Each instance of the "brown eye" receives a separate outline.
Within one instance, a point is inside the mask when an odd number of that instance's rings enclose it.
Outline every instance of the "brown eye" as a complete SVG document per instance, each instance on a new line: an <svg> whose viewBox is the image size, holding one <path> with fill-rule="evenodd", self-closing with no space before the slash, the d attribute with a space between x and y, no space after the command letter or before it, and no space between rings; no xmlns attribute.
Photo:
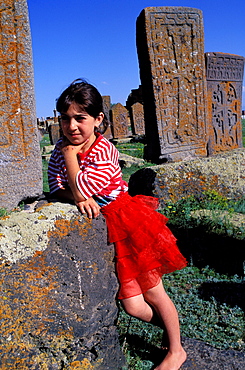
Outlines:
<svg viewBox="0 0 245 370"><path fill-rule="evenodd" d="M78 123L79 121L79 123L83 121L85 118L84 116L76 116L76 118L75 118Z"/></svg>
<svg viewBox="0 0 245 370"><path fill-rule="evenodd" d="M68 122L69 121L69 117L65 115L61 115L61 118L62 122Z"/></svg>

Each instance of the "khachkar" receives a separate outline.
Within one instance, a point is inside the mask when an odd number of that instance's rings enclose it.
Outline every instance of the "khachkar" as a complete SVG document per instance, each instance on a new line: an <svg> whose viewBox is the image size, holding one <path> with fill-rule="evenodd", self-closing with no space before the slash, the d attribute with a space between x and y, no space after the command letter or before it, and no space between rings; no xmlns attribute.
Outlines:
<svg viewBox="0 0 245 370"><path fill-rule="evenodd" d="M230 54L209 52L205 54L206 60L206 68L208 99L208 120L209 124L208 135L208 154L212 155L213 154L238 148L242 146L241 105L242 101L242 85L244 69L244 58L241 56Z"/></svg>
<svg viewBox="0 0 245 370"><path fill-rule="evenodd" d="M206 93L203 24L202 12L197 9L181 7L150 7L143 10L137 20L137 44L141 81L143 90L146 138L147 142L145 158L157 163L180 160L197 156L206 156L206 133L205 110Z"/></svg>
<svg viewBox="0 0 245 370"><path fill-rule="evenodd" d="M42 169L35 110L32 53L30 31L27 4L25 0L2 0L0 10L1 41L0 52L0 97L1 101L0 116L0 176L1 180L0 189L0 207L13 208L21 201L27 198L32 198L42 193Z"/></svg>

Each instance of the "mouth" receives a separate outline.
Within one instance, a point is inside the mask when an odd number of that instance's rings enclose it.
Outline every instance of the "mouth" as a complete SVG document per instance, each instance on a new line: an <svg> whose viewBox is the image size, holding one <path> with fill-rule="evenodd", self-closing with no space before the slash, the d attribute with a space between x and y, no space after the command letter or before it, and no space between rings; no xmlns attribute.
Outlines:
<svg viewBox="0 0 245 370"><path fill-rule="evenodd" d="M80 136L80 133L69 133L67 134L71 137L75 137Z"/></svg>

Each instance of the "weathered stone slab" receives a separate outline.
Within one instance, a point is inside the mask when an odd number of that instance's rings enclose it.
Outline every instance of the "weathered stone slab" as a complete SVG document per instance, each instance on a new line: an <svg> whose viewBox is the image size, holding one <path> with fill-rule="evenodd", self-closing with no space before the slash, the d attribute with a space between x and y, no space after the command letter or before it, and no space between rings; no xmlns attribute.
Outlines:
<svg viewBox="0 0 245 370"><path fill-rule="evenodd" d="M111 100L110 96L102 96L103 102L103 110L105 114L107 119L109 120L110 118ZM102 129L103 137L104 135L107 139L111 139L112 138L111 125L110 125L106 128L105 132L103 127Z"/></svg>
<svg viewBox="0 0 245 370"><path fill-rule="evenodd" d="M132 89L129 95L128 96L126 103L126 109L127 107L129 113L132 132L133 135L144 135L145 133L144 112L143 108L144 102L142 92L142 87L141 85L136 89ZM138 103L136 106L134 104ZM134 109L133 108L134 105Z"/></svg>
<svg viewBox="0 0 245 370"><path fill-rule="evenodd" d="M142 104L143 104L144 100L143 99L142 91L142 87L141 85L136 89L132 89L127 99L126 103L126 107L129 111L129 109L134 103L138 102Z"/></svg>
<svg viewBox="0 0 245 370"><path fill-rule="evenodd" d="M208 135L208 154L212 155L213 154L242 147L242 132L241 117L242 113L241 109L242 105L242 85L244 69L244 58L241 56L230 54L209 52L205 54L206 60L206 70L208 97L208 120L209 124Z"/></svg>
<svg viewBox="0 0 245 370"><path fill-rule="evenodd" d="M122 138L127 138L129 134L128 129L129 122L128 111L121 103L118 103L113 106L111 110L112 130L113 134L113 138L121 139Z"/></svg>
<svg viewBox="0 0 245 370"><path fill-rule="evenodd" d="M138 135L144 135L145 133L144 113L144 108L142 103L136 102L131 106L132 116L131 114L132 119L131 124L133 134Z"/></svg>
<svg viewBox="0 0 245 370"><path fill-rule="evenodd" d="M8 218L0 221L1 232L0 237L0 284L1 316L0 367L6 369L85 369L114 370L121 369L124 362L118 340L118 335L115 325L117 310L115 298L118 286L113 264L114 250L112 245L107 246L107 234L105 221L103 216L91 221L81 215L75 206L61 203L52 203L44 206L29 214L24 212L14 213Z"/></svg>
<svg viewBox="0 0 245 370"><path fill-rule="evenodd" d="M245 148L239 148L231 151L220 153L212 157L196 159L173 163L167 163L162 165L151 167L156 173L156 179L154 184L155 188L155 194L163 203L167 201L175 202L181 199L192 195L198 197L202 196L203 192L208 191L215 191L219 194L229 198L236 199L243 198L245 191Z"/></svg>
<svg viewBox="0 0 245 370"><path fill-rule="evenodd" d="M187 358L186 362L182 365L181 369L184 370L214 370L229 369L243 370L244 366L245 356L244 352L240 351L231 350L221 350L199 340L183 337L182 340L183 346L187 353ZM217 285L212 291L213 296L215 297L217 290ZM207 300L209 300L211 295L210 290L212 289L208 289L208 295ZM223 290L228 290L223 282ZM233 288L232 288L234 293L234 286ZM242 291L242 286L240 288Z"/></svg>
<svg viewBox="0 0 245 370"><path fill-rule="evenodd" d="M145 158L154 162L175 161L184 159L188 157L206 156L206 131L205 112L206 90L204 54L204 41L202 12L197 9L181 7L150 7L143 10L137 20L137 46L140 70L140 74L143 91L145 116L145 127L147 144Z"/></svg>
<svg viewBox="0 0 245 370"><path fill-rule="evenodd" d="M42 193L42 168L38 137L35 106L33 75L32 52L27 5L25 0L2 0L0 7L1 44L0 49L0 99L1 103L0 114L0 176L1 180L0 189L0 207L13 208L22 200L26 198L38 196Z"/></svg>
<svg viewBox="0 0 245 370"><path fill-rule="evenodd" d="M55 145L59 139L60 139L62 135L62 131L60 127L59 123L53 123L48 126L49 137L51 145Z"/></svg>

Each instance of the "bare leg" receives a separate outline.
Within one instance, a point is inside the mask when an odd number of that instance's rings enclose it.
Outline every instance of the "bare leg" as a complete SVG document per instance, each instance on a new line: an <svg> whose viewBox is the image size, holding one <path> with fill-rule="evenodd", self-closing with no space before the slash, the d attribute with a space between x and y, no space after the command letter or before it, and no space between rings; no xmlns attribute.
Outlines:
<svg viewBox="0 0 245 370"><path fill-rule="evenodd" d="M152 307L146 302L142 294L129 298L121 300L123 306L125 310L128 314L146 322L150 322L153 320L154 314Z"/></svg>
<svg viewBox="0 0 245 370"><path fill-rule="evenodd" d="M155 370L178 370L185 361L186 359L186 354L181 344L179 323L177 311L173 303L165 292L162 282L161 280L160 283L155 287L149 290L143 295L136 296L122 300L122 303L126 312L131 315L147 322L154 322L154 311L156 312L162 324L161 327L165 327L167 332L169 345L169 351L161 364Z"/></svg>
<svg viewBox="0 0 245 370"><path fill-rule="evenodd" d="M151 304L154 308L161 319L166 329L168 335L169 345L169 350L166 356L163 361L155 370L178 370L185 361L186 359L186 354L181 344L180 337L180 331L178 315L177 311L173 303L169 297L166 293L163 286L162 281L155 287L147 291L144 295L145 300Z"/></svg>
<svg viewBox="0 0 245 370"><path fill-rule="evenodd" d="M141 320L150 323L163 329L164 329L164 333L162 343L162 349L166 349L165 350L169 348L168 336L164 324L153 307L147 302L145 300L142 294L141 295L135 296L131 298L122 300L122 304L126 312L130 315L136 317Z"/></svg>

